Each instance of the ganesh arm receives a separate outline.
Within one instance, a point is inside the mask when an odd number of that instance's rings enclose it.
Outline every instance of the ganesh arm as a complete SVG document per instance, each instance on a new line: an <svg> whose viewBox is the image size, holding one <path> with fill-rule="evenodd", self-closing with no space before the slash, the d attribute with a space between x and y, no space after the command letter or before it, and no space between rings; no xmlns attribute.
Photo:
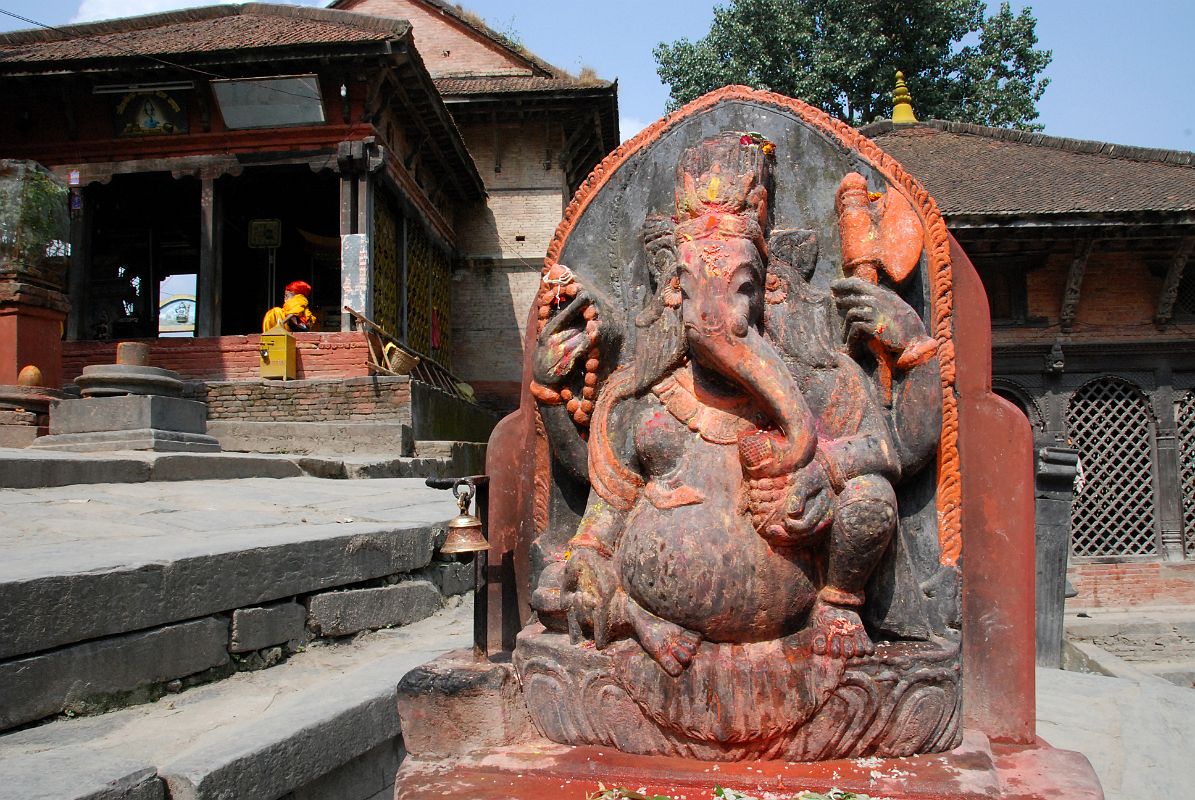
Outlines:
<svg viewBox="0 0 1195 800"><path fill-rule="evenodd" d="M926 465L936 451L940 435L942 415L942 396L939 360L936 355L898 376L894 386L893 401L888 420L892 440L896 448L903 475L913 474Z"/></svg>
<svg viewBox="0 0 1195 800"><path fill-rule="evenodd" d="M586 443L565 406L561 404L550 405L541 403L539 407L546 434L550 443L553 457L569 476L580 482L588 482L588 455Z"/></svg>

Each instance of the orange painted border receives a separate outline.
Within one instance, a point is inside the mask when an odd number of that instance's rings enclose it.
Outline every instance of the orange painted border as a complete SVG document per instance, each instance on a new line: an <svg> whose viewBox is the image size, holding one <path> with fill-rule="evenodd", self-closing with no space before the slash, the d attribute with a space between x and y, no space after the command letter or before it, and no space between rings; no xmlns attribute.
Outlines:
<svg viewBox="0 0 1195 800"><path fill-rule="evenodd" d="M602 187L626 161L684 120L725 101L744 101L777 108L794 114L805 123L835 140L846 149L857 151L893 185L902 189L917 210L926 228L928 259L931 275L932 321L933 335L938 339L942 393L942 427L939 447L937 501L940 553L940 564L957 565L961 552L961 485L958 446L958 406L955 391L955 355L952 330L953 300L949 232L933 198L897 161L852 127L801 101L771 92L733 84L706 94L659 120L614 150L593 170L574 195L548 247L544 263L545 272L557 263L569 236L582 214Z"/></svg>

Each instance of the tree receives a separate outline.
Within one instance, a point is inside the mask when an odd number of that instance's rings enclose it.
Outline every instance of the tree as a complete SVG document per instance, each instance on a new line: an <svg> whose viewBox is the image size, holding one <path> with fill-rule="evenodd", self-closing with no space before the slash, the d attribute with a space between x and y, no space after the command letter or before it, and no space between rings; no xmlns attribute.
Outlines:
<svg viewBox="0 0 1195 800"><path fill-rule="evenodd" d="M1036 104L1049 82L1041 73L1052 59L1051 51L1037 49L1036 22L1028 6L1015 16L1006 1L992 16L985 16L985 0L731 0L728 6L715 8L711 31L701 40L658 44L654 51L659 77L671 87L670 110L722 85L738 83L797 97L852 125L860 125L890 114L895 71L903 70L919 116L1038 130Z"/></svg>

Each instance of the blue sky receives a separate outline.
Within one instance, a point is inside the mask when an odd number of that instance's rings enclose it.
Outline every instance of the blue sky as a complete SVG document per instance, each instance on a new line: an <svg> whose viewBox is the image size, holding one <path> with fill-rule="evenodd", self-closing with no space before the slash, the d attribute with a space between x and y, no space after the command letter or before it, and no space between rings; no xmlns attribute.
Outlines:
<svg viewBox="0 0 1195 800"><path fill-rule="evenodd" d="M1039 45L1053 50L1055 59L1047 71L1052 81L1038 107L1048 134L1145 146L1195 151L1195 72L1190 64L1195 43L1195 3L1190 0L1041 0L1031 5L1038 20ZM606 0L583 2L560 0L465 0L462 5L484 18L495 29L515 35L542 58L570 70L592 66L602 77L618 79L622 134L626 138L662 114L668 91L657 78L651 50L659 41L702 37L708 30L715 3L708 0ZM52 25L205 4L183 0L0 0L0 8ZM27 24L0 14L0 31L26 28ZM1014 10L1027 4L1013 0Z"/></svg>

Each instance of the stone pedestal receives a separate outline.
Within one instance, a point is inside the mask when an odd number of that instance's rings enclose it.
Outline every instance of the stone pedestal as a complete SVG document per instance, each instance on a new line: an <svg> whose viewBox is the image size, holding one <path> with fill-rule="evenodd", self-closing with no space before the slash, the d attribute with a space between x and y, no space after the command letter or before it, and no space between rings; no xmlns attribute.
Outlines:
<svg viewBox="0 0 1195 800"><path fill-rule="evenodd" d="M126 395L111 397L93 397L59 402L51 416L50 435L41 438L32 446L41 449L84 451L139 450L202 452L215 452L221 449L216 438L206 435L206 405L200 402L173 397L150 395Z"/></svg>

